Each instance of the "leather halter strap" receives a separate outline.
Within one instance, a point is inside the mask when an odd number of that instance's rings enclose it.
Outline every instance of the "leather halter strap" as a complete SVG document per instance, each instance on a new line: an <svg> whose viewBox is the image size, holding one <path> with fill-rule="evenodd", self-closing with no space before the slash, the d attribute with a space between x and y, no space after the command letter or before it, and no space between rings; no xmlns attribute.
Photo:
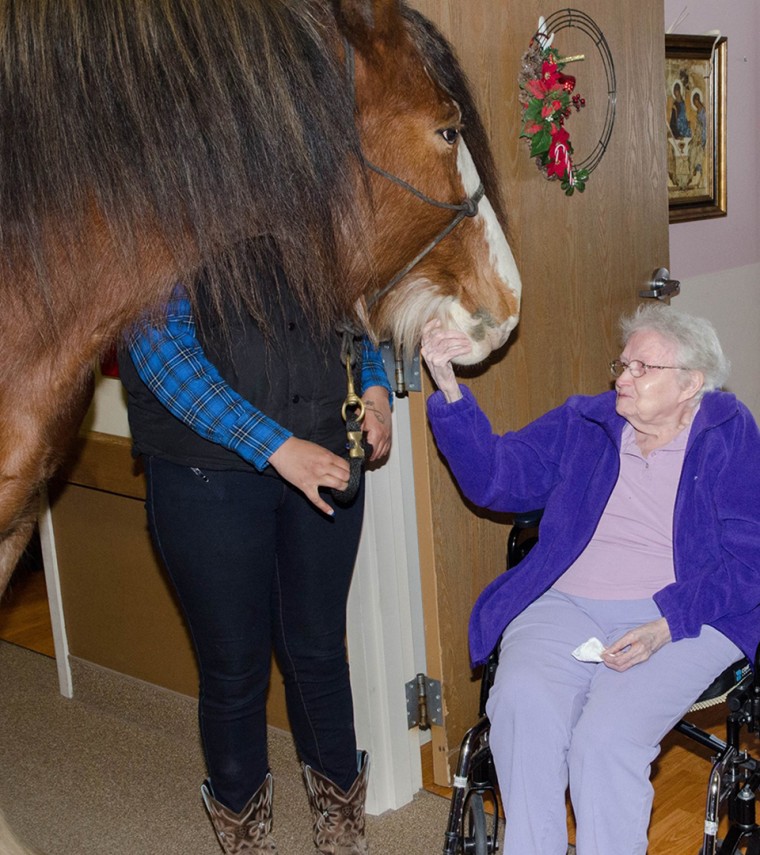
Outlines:
<svg viewBox="0 0 760 855"><path fill-rule="evenodd" d="M467 217L477 216L479 203L486 193L481 181L475 192L460 203L450 203L437 200L427 195L403 179L383 169L370 161L362 154L362 160L367 168L383 178L395 184L410 193L423 202L432 206L457 212L452 220L409 262L389 280L387 284L365 301L367 310L390 291L406 276ZM355 55L353 46L344 40L346 72L355 103Z"/></svg>

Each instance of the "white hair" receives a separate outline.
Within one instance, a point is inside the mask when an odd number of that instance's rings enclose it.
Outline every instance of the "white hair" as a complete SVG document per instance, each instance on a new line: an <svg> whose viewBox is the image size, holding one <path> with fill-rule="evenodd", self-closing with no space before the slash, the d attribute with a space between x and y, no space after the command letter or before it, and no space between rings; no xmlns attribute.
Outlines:
<svg viewBox="0 0 760 855"><path fill-rule="evenodd" d="M700 371L704 377L704 384L700 392L700 396L706 392L721 388L727 380L730 370L730 363L723 351L712 323L704 318L693 316L664 305L641 304L633 315L621 318L620 325L624 346L634 333L641 331L654 331L677 347L676 357L682 367Z"/></svg>

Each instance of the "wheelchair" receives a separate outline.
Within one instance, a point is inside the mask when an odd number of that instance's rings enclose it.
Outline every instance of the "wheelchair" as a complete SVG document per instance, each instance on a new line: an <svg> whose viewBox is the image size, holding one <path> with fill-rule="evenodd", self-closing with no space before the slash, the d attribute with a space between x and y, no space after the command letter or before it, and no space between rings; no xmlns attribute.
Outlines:
<svg viewBox="0 0 760 855"><path fill-rule="evenodd" d="M691 707L690 712L725 702L727 706L726 739L722 740L685 719L677 723L674 729L712 752L712 765L708 781L702 846L696 855L738 855L742 850L748 855L760 855L760 828L756 816L756 801L760 785L760 760L741 748L742 732L760 734L760 647L755 655L754 670L746 658L739 661L718 676ZM483 667L477 722L465 735L461 743L444 840L443 855L488 855L499 851L500 801L498 783L489 744L490 723L484 710L498 662L498 648ZM538 529L542 511L515 516L507 544L507 567L514 567L538 541ZM725 814L728 819L728 830L724 839L718 839L719 822Z"/></svg>

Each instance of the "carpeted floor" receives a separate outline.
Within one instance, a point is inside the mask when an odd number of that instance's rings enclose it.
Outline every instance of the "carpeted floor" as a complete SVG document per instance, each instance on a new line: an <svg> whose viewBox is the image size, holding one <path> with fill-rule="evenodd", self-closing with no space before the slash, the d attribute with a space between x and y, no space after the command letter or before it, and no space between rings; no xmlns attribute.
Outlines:
<svg viewBox="0 0 760 855"><path fill-rule="evenodd" d="M30 846L47 855L221 855L198 794L205 773L197 735L195 701L80 663L73 663L76 697L70 701L59 695L54 660L0 640L0 806L10 827ZM372 855L434 855L441 852L449 802L422 791L409 806L377 817L368 817L368 837ZM306 798L290 735L270 730L270 760L275 778L275 831L280 855L313 855ZM0 817L0 855L17 852L4 836Z"/></svg>

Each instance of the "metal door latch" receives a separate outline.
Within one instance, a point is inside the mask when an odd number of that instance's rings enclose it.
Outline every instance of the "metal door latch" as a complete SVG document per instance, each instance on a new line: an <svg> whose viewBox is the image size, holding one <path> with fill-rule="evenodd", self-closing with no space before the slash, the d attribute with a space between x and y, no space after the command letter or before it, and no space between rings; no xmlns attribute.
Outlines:
<svg viewBox="0 0 760 855"><path fill-rule="evenodd" d="M669 278L670 274L667 268L661 267L654 271L652 280L649 284L651 290L643 290L639 292L639 296L643 298L652 298L661 300L678 295L680 292L680 282Z"/></svg>

